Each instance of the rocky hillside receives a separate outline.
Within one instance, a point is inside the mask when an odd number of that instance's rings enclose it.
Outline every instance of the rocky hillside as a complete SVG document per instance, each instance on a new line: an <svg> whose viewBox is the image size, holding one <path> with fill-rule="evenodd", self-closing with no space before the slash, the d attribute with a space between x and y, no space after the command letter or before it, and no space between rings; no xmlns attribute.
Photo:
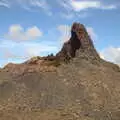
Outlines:
<svg viewBox="0 0 120 120"><path fill-rule="evenodd" d="M46 57L35 57L21 64L14 64L10 63L0 70L0 120L120 120L120 68L116 65L105 61L100 58L95 48L91 39L83 25L78 23L74 23L71 28L71 37L69 41L64 44L61 50L56 56L50 55Z"/></svg>

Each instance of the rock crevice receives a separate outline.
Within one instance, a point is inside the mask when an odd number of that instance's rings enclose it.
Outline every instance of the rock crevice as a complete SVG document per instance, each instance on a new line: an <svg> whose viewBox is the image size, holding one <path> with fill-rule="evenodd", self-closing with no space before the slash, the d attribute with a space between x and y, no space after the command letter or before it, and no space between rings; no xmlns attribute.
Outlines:
<svg viewBox="0 0 120 120"><path fill-rule="evenodd" d="M87 31L84 26L85 25L83 25L79 23L75 23L72 25L71 32L71 38L66 42L64 44L61 50L56 56L60 58L61 59L70 59L75 57L79 57L84 54L86 57L86 54L89 58L90 57L97 59L101 59L100 58L95 48L94 47L93 43L90 37L87 32ZM76 53L77 50L77 55Z"/></svg>

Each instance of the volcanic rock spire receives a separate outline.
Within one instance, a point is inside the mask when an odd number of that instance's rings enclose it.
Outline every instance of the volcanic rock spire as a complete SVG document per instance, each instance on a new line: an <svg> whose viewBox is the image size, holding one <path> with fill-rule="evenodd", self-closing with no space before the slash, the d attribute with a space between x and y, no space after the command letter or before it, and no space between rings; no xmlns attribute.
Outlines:
<svg viewBox="0 0 120 120"><path fill-rule="evenodd" d="M95 48L94 47L93 42L88 34L86 29L85 29L84 25L83 25L79 23L73 23L71 30L71 38L66 42L64 44L61 50L56 56L57 56L61 59L70 59L76 57L86 57L94 59L100 59L100 58Z"/></svg>
<svg viewBox="0 0 120 120"><path fill-rule="evenodd" d="M43 57L39 57L41 56L34 57L27 61L23 63L18 65L14 64L9 64L4 67L4 71L11 72L9 73L15 74L17 75L18 73L23 74L31 72L29 71L34 71L38 72L42 71L55 71L58 66L61 65L62 62L69 62L72 58L76 58L79 62L81 59L85 59L95 63L99 62L101 60L95 48L94 47L93 43L84 26L85 25L83 25L79 23L73 23L72 27L71 28L71 38L66 42L64 44L60 52L58 52L56 56L50 55Z"/></svg>

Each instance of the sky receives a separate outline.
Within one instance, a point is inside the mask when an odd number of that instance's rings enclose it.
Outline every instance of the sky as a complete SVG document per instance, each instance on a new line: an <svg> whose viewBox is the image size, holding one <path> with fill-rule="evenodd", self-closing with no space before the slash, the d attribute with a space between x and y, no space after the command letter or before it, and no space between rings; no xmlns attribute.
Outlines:
<svg viewBox="0 0 120 120"><path fill-rule="evenodd" d="M10 62L16 63L20 63L25 61L34 56L44 56L52 53L56 54L61 48L64 42L68 40L70 36L70 29L73 22L79 22L85 25L86 28L93 41L96 48L102 58L108 61L113 62L120 65L120 6L120 0L0 0L0 67L2 67Z"/></svg>

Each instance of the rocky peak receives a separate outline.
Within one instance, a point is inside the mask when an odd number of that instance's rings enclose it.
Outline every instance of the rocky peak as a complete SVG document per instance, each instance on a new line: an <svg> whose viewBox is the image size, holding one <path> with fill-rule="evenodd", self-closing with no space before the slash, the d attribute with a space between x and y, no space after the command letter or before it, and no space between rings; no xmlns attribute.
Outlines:
<svg viewBox="0 0 120 120"><path fill-rule="evenodd" d="M76 22L74 23L73 24L71 28L71 38L66 42L64 44L61 50L57 55L60 59L70 59L74 57L80 57L84 55L84 57L92 58L93 60L93 58L96 59L100 59L100 58L95 48L94 47L93 42L88 34L86 29L85 28L83 24L77 23Z"/></svg>
<svg viewBox="0 0 120 120"><path fill-rule="evenodd" d="M31 71L55 71L58 66L64 61L64 62L68 62L70 59L74 58L78 58L78 60L82 59L86 59L90 61L97 60L97 61L101 59L100 58L95 48L94 47L93 43L84 26L85 25L83 25L79 23L73 23L72 27L71 28L71 38L66 42L64 44L60 52L55 56L53 54L43 57L39 57L41 56L34 57L24 63L18 65L16 64L9 64L4 67L4 71L7 71L13 73L25 73Z"/></svg>

